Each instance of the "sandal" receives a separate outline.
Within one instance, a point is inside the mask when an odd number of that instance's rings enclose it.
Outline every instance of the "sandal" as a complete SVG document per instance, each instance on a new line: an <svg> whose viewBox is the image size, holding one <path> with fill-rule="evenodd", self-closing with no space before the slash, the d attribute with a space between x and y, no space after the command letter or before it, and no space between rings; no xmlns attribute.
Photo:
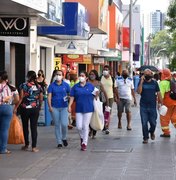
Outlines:
<svg viewBox="0 0 176 180"><path fill-rule="evenodd" d="M11 151L10 151L6 149L4 152L0 152L0 154L11 154Z"/></svg>
<svg viewBox="0 0 176 180"><path fill-rule="evenodd" d="M131 127L127 127L127 130L130 131L133 129Z"/></svg>
<svg viewBox="0 0 176 180"><path fill-rule="evenodd" d="M29 149L29 146L27 145L24 146L23 147L22 145L21 150L26 151L30 150Z"/></svg>
<svg viewBox="0 0 176 180"><path fill-rule="evenodd" d="M32 152L36 152L34 153L39 152L39 149L35 147L36 148L32 148Z"/></svg>

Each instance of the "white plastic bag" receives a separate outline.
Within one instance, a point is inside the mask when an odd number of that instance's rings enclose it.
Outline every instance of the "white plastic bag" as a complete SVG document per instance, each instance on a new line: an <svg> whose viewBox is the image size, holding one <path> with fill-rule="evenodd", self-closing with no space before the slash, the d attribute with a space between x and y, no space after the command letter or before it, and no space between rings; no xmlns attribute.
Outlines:
<svg viewBox="0 0 176 180"><path fill-rule="evenodd" d="M168 108L164 105L162 105L159 109L159 114L163 116L165 116L167 112Z"/></svg>
<svg viewBox="0 0 176 180"><path fill-rule="evenodd" d="M98 100L94 99L94 111L92 115L91 122L90 120L90 125L93 129L97 131L98 130L102 130L104 127L104 118L103 109L103 105L101 101L98 99L100 98L96 99Z"/></svg>

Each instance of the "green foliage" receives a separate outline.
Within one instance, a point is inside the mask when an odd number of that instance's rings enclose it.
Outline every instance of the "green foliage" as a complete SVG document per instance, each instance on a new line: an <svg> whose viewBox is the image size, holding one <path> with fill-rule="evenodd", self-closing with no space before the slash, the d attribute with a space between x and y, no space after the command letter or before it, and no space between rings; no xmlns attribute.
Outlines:
<svg viewBox="0 0 176 180"><path fill-rule="evenodd" d="M165 23L169 28L171 32L174 31L175 31L176 27L176 0L173 0L170 4L168 9L167 14L168 17L166 21L165 22Z"/></svg>
<svg viewBox="0 0 176 180"><path fill-rule="evenodd" d="M164 30L157 32L154 37L151 41L151 46L152 56L158 55L160 54L156 54L162 49L165 49L159 53L161 53L168 57L169 57L171 51L172 43L173 42L172 39L171 35L167 30Z"/></svg>
<svg viewBox="0 0 176 180"><path fill-rule="evenodd" d="M170 55L170 68L173 72L174 71L176 70L176 0L173 0L170 4L169 9L168 7L167 15L168 17L166 21L165 22L166 26L168 26L171 36L171 45L169 49Z"/></svg>
<svg viewBox="0 0 176 180"><path fill-rule="evenodd" d="M174 57L173 57L169 66L169 67L171 70L172 71L176 71L176 56Z"/></svg>

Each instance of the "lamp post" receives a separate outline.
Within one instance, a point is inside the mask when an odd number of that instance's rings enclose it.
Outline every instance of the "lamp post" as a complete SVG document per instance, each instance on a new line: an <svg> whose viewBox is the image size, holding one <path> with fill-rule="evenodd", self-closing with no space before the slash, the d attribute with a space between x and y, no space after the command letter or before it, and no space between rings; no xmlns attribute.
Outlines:
<svg viewBox="0 0 176 180"><path fill-rule="evenodd" d="M129 25L130 35L129 40L130 44L129 49L129 73L132 78L133 75L133 25L132 27L133 21L132 23L133 17L133 0L130 0L129 11Z"/></svg>

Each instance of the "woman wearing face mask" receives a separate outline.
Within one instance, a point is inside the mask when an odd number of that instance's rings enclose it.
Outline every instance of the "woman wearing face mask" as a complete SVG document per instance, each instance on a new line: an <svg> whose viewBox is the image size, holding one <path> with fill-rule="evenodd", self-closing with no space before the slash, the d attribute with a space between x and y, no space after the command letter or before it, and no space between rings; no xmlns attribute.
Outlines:
<svg viewBox="0 0 176 180"><path fill-rule="evenodd" d="M100 81L100 79L97 71L95 70L91 70L89 74L89 82L95 87L99 90L99 96L102 91L105 96L106 102L105 102L107 107L108 106L109 106L108 98L106 93L104 87ZM96 134L97 131L93 130L90 126L90 129L89 136L92 136L92 138L95 138Z"/></svg>
<svg viewBox="0 0 176 180"><path fill-rule="evenodd" d="M70 95L70 100L68 108L68 111L71 112L71 106L74 100L75 100L76 104L76 126L78 130L80 136L81 144L81 150L86 152L88 140L89 126L92 114L94 110L93 103L94 96L92 93L94 90L94 86L89 82L87 82L88 78L88 76L87 72L81 72L79 76L79 83L76 84L72 87Z"/></svg>
<svg viewBox="0 0 176 180"><path fill-rule="evenodd" d="M64 75L64 73L60 70L58 70L56 75L55 77L55 81L49 85L48 92L48 102L49 110L51 113L54 121L55 127L55 132L57 143L58 148L61 148L63 144L65 146L67 146L68 145L67 138L68 117L67 106L68 108L68 96L70 92L70 87L67 83L63 81Z"/></svg>

